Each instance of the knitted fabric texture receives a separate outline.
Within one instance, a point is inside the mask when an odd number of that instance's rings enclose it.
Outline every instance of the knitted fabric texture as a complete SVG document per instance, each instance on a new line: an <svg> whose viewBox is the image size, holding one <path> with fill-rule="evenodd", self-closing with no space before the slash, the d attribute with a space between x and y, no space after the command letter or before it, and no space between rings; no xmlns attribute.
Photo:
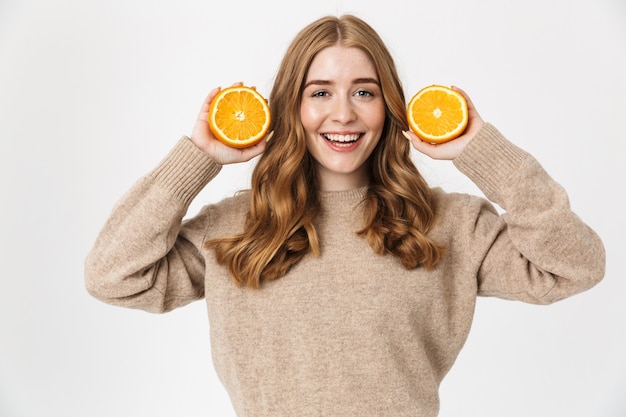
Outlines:
<svg viewBox="0 0 626 417"><path fill-rule="evenodd" d="M566 193L531 156L509 142L492 126L487 124L453 163L506 212L501 215L486 198L434 190L439 210L432 237L447 247L446 256L434 271L404 269L392 255L377 256L357 233L363 222L361 202L367 188L321 194L322 211L316 225L321 241L321 256L308 255L284 277L264 284L260 291L236 287L224 267L216 264L213 253L202 248L204 240L240 232L249 200L246 192L203 208L195 217L182 221L190 202L221 168L184 137L153 171L138 181L114 208L86 261L86 283L88 291L103 302L155 312L165 312L202 298L206 302L210 326L212 357L217 371L239 417L387 416L436 417L439 408L438 385L452 366L470 330L477 295L492 296L541 304L551 303L590 288L604 276L604 249L599 237L570 210Z"/></svg>

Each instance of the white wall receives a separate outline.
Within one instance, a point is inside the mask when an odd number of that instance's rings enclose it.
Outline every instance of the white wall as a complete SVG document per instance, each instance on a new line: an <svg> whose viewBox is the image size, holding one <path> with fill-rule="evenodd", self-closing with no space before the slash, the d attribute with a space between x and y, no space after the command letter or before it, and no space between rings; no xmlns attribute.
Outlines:
<svg viewBox="0 0 626 417"><path fill-rule="evenodd" d="M604 239L608 254L607 275L597 288L547 308L483 298L479 302L473 331L456 365L442 385L442 416L516 416L623 417L626 413L626 284L624 280L624 211L626 88L626 6L623 0L432 1L368 0L265 1L37 0L1 0L0 5L0 186L2 197L0 224L0 417L78 416L234 416L230 403L212 369L206 316L202 302L163 316L109 307L87 296L83 286L83 260L114 202L136 179L156 164L181 135L189 133L203 97L215 86L243 80L267 94L284 49L299 28L322 15L353 12L369 21L387 42L397 60L408 96L430 83L456 84L470 93L482 116L535 156L569 190L572 206ZM251 165L225 168L193 205L190 214L202 206L247 185ZM451 190L478 192L450 165L415 156L422 170L433 183Z"/></svg>

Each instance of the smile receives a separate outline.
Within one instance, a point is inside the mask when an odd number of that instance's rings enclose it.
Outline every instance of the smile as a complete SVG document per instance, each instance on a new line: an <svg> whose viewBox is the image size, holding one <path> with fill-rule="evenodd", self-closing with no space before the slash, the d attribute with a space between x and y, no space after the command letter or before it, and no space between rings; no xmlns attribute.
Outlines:
<svg viewBox="0 0 626 417"><path fill-rule="evenodd" d="M347 147L352 145L358 141L363 135L359 133L343 134L336 134L332 133L330 134L321 134L322 138L323 137L334 146L343 146Z"/></svg>

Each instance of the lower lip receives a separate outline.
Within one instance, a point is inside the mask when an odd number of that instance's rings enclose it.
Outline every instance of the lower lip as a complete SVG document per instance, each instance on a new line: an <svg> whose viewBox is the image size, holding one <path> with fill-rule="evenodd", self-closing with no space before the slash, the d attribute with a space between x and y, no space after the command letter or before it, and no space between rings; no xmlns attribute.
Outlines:
<svg viewBox="0 0 626 417"><path fill-rule="evenodd" d="M337 152L349 152L353 150L359 145L361 138L361 137L355 141L348 144L339 142L333 142L326 139L325 137L321 136L322 140L332 149Z"/></svg>

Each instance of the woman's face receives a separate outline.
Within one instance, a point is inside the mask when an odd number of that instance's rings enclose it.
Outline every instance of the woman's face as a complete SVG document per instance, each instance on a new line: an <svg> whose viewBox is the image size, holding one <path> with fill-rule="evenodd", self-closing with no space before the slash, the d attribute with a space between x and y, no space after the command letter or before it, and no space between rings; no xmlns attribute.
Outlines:
<svg viewBox="0 0 626 417"><path fill-rule="evenodd" d="M385 120L385 105L375 67L365 53L358 48L334 46L322 50L315 57L310 66L302 95L300 113L303 126L306 134L307 148L317 163L318 180L322 190L329 191L344 190L367 185L369 179L367 161L380 139Z"/></svg>

